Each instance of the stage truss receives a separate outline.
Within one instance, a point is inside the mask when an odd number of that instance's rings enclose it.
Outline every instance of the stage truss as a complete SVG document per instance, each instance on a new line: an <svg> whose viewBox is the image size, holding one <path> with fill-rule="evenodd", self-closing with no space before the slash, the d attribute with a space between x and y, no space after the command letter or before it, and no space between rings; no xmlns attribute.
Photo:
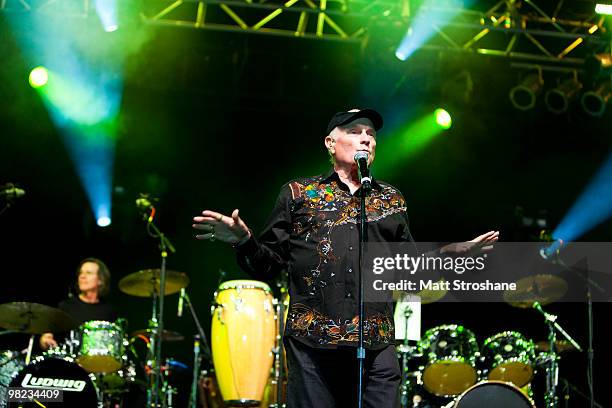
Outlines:
<svg viewBox="0 0 612 408"><path fill-rule="evenodd" d="M128 9L147 25L177 27L201 30L225 31L276 36L366 43L372 31L370 27L388 28L388 32L405 33L420 15L430 16L426 22L432 34L422 48L502 57L527 62L560 66L580 66L589 54L610 52L610 37L605 18L594 13L592 3L584 2L519 0L481 1L469 7L456 7L457 1L447 0L420 3L440 5L435 7L419 7L407 0L128 0L123 0L123 10ZM0 9L4 12L35 12L87 18L95 15L94 0L0 0ZM574 6L578 3L583 7L581 11Z"/></svg>

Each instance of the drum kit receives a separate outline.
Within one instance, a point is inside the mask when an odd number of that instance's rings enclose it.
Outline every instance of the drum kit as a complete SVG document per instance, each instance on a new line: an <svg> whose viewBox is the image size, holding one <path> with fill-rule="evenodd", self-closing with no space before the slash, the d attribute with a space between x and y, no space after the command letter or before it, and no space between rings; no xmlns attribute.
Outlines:
<svg viewBox="0 0 612 408"><path fill-rule="evenodd" d="M474 333L461 325L447 324L431 328L415 343L405 342L396 349L403 362L401 392L403 407L426 407L465 408L488 406L535 408L532 381L541 369L546 375L545 407L556 407L555 389L560 353L580 348L568 335L566 340L556 340L556 331L564 333L552 315L544 312L541 307L559 298L558 282L543 278L532 282L545 284L546 290L531 298L531 306L542 313L550 329L549 341L536 343L517 331L505 331L491 335L479 346ZM147 328L127 333L126 321L88 321L76 328L69 316L61 310L33 303L16 302L0 305L0 325L10 331L33 334L69 332L67 339L57 347L31 359L32 339L26 352L0 351L0 408L16 406L4 399L6 387L58 386L64 390L64 406L95 407L133 406L123 402L131 387L140 387L141 393L151 389L154 353L152 341L158 328L153 317ZM277 282L277 298L266 283L252 280L231 280L219 284L211 310L211 366L200 372L200 340L207 350L206 339L196 338L192 393L189 407L196 407L198 383L200 404L205 408L246 407L281 408L285 403L287 365L281 339L289 301L285 283ZM155 298L159 292L159 270L145 270L128 275L120 281L119 288L125 293L135 296ZM172 358L161 361L162 382L160 392L161 407L172 408L176 389L171 383L171 371L188 367ZM182 273L167 270L165 294L177 293L189 285L189 279ZM527 284L523 294L514 293L511 304L525 308L534 289ZM142 363L133 346L140 338L147 346L147 357ZM185 338L179 333L163 329L160 338L164 341L179 341ZM439 294L421 293L420 305L440 300ZM203 332L187 295L182 293L192 311L201 336ZM410 312L407 308L403 327L409 327Z"/></svg>
<svg viewBox="0 0 612 408"><path fill-rule="evenodd" d="M545 388L541 405L547 408L556 407L558 402L556 391L560 353L582 349L561 327L553 327L557 317L543 311L542 306L553 302L562 297L567 286L556 277L540 277L523 282L520 290L506 296L506 301L514 307L536 309L544 316L549 328L549 340L536 343L517 331L505 331L491 335L479 346L474 333L462 325L452 324L441 325L427 330L417 342L408 342L409 333L401 337L404 341L398 348L398 355L402 360L401 407L479 408L494 406L498 408L536 408L533 384L539 371L545 378ZM431 303L441 298L424 292L420 304ZM406 322L401 322L401 327L408 327L413 314L408 310L402 315ZM557 331L565 336L568 340L556 340Z"/></svg>
<svg viewBox="0 0 612 408"><path fill-rule="evenodd" d="M0 326L8 330L0 334L17 333L31 334L29 347L22 351L0 351L0 408L18 406L38 406L33 403L9 402L6 397L8 388L50 388L63 390L63 406L88 408L101 407L110 408L144 406L144 390L148 386L152 360L141 361L134 347L135 341L142 340L147 346L147 354L151 354L151 339L154 328L136 330L127 336L127 321L121 318L114 322L95 320L87 321L76 327L71 317L62 310L37 303L14 302L0 305ZM146 297L153 296L159 288L159 270L145 270L128 275L120 281L119 287L123 292L135 296ZM187 369L187 365L170 358L161 361L161 371L163 373L161 407L172 408L176 388L170 382L172 372ZM32 354L34 335L44 333L66 333L65 340L36 357ZM165 294L175 293L188 285L189 281L185 274L168 270ZM164 330L161 336L164 341L180 341L185 338L180 333Z"/></svg>

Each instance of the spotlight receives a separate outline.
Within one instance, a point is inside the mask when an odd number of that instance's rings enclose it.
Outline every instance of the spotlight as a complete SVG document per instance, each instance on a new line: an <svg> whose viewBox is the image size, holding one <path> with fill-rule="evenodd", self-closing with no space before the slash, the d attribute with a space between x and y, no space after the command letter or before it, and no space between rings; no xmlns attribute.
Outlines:
<svg viewBox="0 0 612 408"><path fill-rule="evenodd" d="M608 101L612 96L612 84L610 81L606 81L598 86L596 89L584 93L581 99L581 104L585 112L592 116L601 117L605 111L606 105Z"/></svg>
<svg viewBox="0 0 612 408"><path fill-rule="evenodd" d="M110 225L111 224L111 220L109 217L105 216L102 216L97 219L97 225L101 227L106 227Z"/></svg>
<svg viewBox="0 0 612 408"><path fill-rule="evenodd" d="M612 5L610 4L605 4L597 3L595 7L595 11L596 13L601 14L612 15Z"/></svg>
<svg viewBox="0 0 612 408"><path fill-rule="evenodd" d="M535 106L537 96L541 93L544 83L542 76L541 70L537 70L539 71L530 73L522 80L520 84L511 89L509 96L513 106L517 109L525 111L531 109Z"/></svg>
<svg viewBox="0 0 612 408"><path fill-rule="evenodd" d="M106 32L112 32L116 31L119 27L118 14L118 0L95 0L95 8L103 27Z"/></svg>
<svg viewBox="0 0 612 408"><path fill-rule="evenodd" d="M437 125L444 129L449 129L452 125L452 120L451 116L446 110L439 108L434 111L436 121Z"/></svg>
<svg viewBox="0 0 612 408"><path fill-rule="evenodd" d="M47 69L42 66L40 66L33 69L30 73L29 77L29 81L30 85L34 88L39 88L47 84L48 80L48 73Z"/></svg>
<svg viewBox="0 0 612 408"><path fill-rule="evenodd" d="M574 72L573 76L560 82L556 88L548 90L545 95L545 102L549 111L558 114L566 112L569 107L569 100L583 88L582 84L578 81L576 72Z"/></svg>

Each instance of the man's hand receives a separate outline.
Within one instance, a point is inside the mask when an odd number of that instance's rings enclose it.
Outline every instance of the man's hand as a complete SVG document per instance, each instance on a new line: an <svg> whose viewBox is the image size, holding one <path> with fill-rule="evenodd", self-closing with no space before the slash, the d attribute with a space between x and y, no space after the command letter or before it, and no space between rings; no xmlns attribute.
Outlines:
<svg viewBox="0 0 612 408"><path fill-rule="evenodd" d="M45 333L43 334L42 334L39 340L40 347L45 351L52 347L57 347L58 345L52 333Z"/></svg>
<svg viewBox="0 0 612 408"><path fill-rule="evenodd" d="M204 233L195 236L197 239L214 241L217 240L231 244L235 244L247 240L251 235L249 228L239 216L239 210L235 209L230 217L220 213L208 210L204 210L201 216L197 216L193 218L193 228Z"/></svg>
<svg viewBox="0 0 612 408"><path fill-rule="evenodd" d="M459 255L466 255L469 253L474 253L485 252L493 249L493 244L499 240L499 231L490 231L481 235L480 235L469 241L449 244L441 248L440 252L441 254L448 253Z"/></svg>

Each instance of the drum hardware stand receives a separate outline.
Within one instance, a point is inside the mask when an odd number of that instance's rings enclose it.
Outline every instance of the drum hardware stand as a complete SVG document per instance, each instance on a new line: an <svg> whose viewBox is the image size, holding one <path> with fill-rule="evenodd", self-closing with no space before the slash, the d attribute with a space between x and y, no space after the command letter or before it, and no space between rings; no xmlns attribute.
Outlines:
<svg viewBox="0 0 612 408"><path fill-rule="evenodd" d="M563 382L565 385L567 395L568 394L565 399L569 400L569 396L570 392L572 392L579 396L588 401L590 398L589 396L584 394L583 392L570 382L566 379L561 378ZM594 408L604 408L600 403L594 402Z"/></svg>
<svg viewBox="0 0 612 408"><path fill-rule="evenodd" d="M362 408L363 402L365 357L366 353L364 345L364 321L365 313L364 294L363 271L363 261L365 249L365 243L368 241L367 230L366 197L370 193L372 188L369 180L365 181L370 177L364 177L361 184L360 195L359 238L360 236L359 251L358 279L359 281L359 308L358 343L357 354L359 375L358 388L358 408Z"/></svg>
<svg viewBox="0 0 612 408"><path fill-rule="evenodd" d="M400 408L409 408L409 398L413 391L410 383L408 380L408 360L414 356L415 347L409 344L409 319L413 313L412 309L409 307L404 308L405 328L406 331L402 346L398 349L402 357L402 363L401 372L402 374L400 388Z"/></svg>
<svg viewBox="0 0 612 408"><path fill-rule="evenodd" d="M197 384L199 376L198 374L199 372L201 360L200 357L200 337L197 333L194 337L194 359L192 377L192 382L191 386L189 404L188 403L189 408L196 408L197 404Z"/></svg>
<svg viewBox="0 0 612 408"><path fill-rule="evenodd" d="M174 253L177 251L169 240L160 230L153 221L155 213L155 208L147 198L147 196L141 194L140 198L136 200L136 204L140 209L150 210L150 215L143 213L143 218L146 222L147 233L154 238L159 239L159 247L161 258L161 262L159 286L159 293L153 293L153 311L152 318L149 322L149 327L152 331L150 350L150 359L152 368L150 388L147 394L147 407L159 408L159 395L161 379L161 351L163 326L164 301L166 277L166 263L168 252ZM157 288L154 275L152 276L153 282L153 289ZM156 301L159 296L159 302Z"/></svg>
<svg viewBox="0 0 612 408"><path fill-rule="evenodd" d="M198 332L194 337L194 359L193 374L189 404L189 408L196 408L197 402L197 389L198 375L200 368L202 357L212 366L212 360L210 347L208 343L206 335L202 327L194 307L186 290L180 294L188 306ZM203 356L199 355L202 351Z"/></svg>
<svg viewBox="0 0 612 408"><path fill-rule="evenodd" d="M558 384L559 361L560 357L556 352L556 335L557 331L563 335L578 351L582 351L582 349L579 345L557 322L557 316L548 313L544 311L540 303L536 301L532 307L542 314L549 329L549 335L548 335L550 351L549 356L549 364L546 370L546 389L545 402L546 408L557 408L558 404L558 398L556 394L556 388Z"/></svg>
<svg viewBox="0 0 612 408"><path fill-rule="evenodd" d="M595 288L600 294L604 294L605 290L588 276L589 268L583 267L570 266L566 264L557 256L553 259L553 263L560 265L570 271L584 282L586 287L587 303L588 336L587 365L587 381L589 389L589 407L592 408L596 405L594 396L593 367L594 352L593 345L593 322L592 299L592 288ZM577 350L582 351L578 347Z"/></svg>
<svg viewBox="0 0 612 408"><path fill-rule="evenodd" d="M282 276L276 283L280 293L280 300L277 304L277 318L279 330L276 340L277 340L277 345L273 351L275 358L274 375L273 379L276 383L276 402L268 407L270 408L284 408L285 406L284 402L283 388L285 376L285 365L283 349L283 342L285 319L284 320L285 310L285 300L288 294L287 287L287 279L286 272L283 272Z"/></svg>
<svg viewBox="0 0 612 408"><path fill-rule="evenodd" d="M33 333L30 337L28 344L26 355L25 363L26 365L30 364L32 355L34 340L35 335Z"/></svg>

